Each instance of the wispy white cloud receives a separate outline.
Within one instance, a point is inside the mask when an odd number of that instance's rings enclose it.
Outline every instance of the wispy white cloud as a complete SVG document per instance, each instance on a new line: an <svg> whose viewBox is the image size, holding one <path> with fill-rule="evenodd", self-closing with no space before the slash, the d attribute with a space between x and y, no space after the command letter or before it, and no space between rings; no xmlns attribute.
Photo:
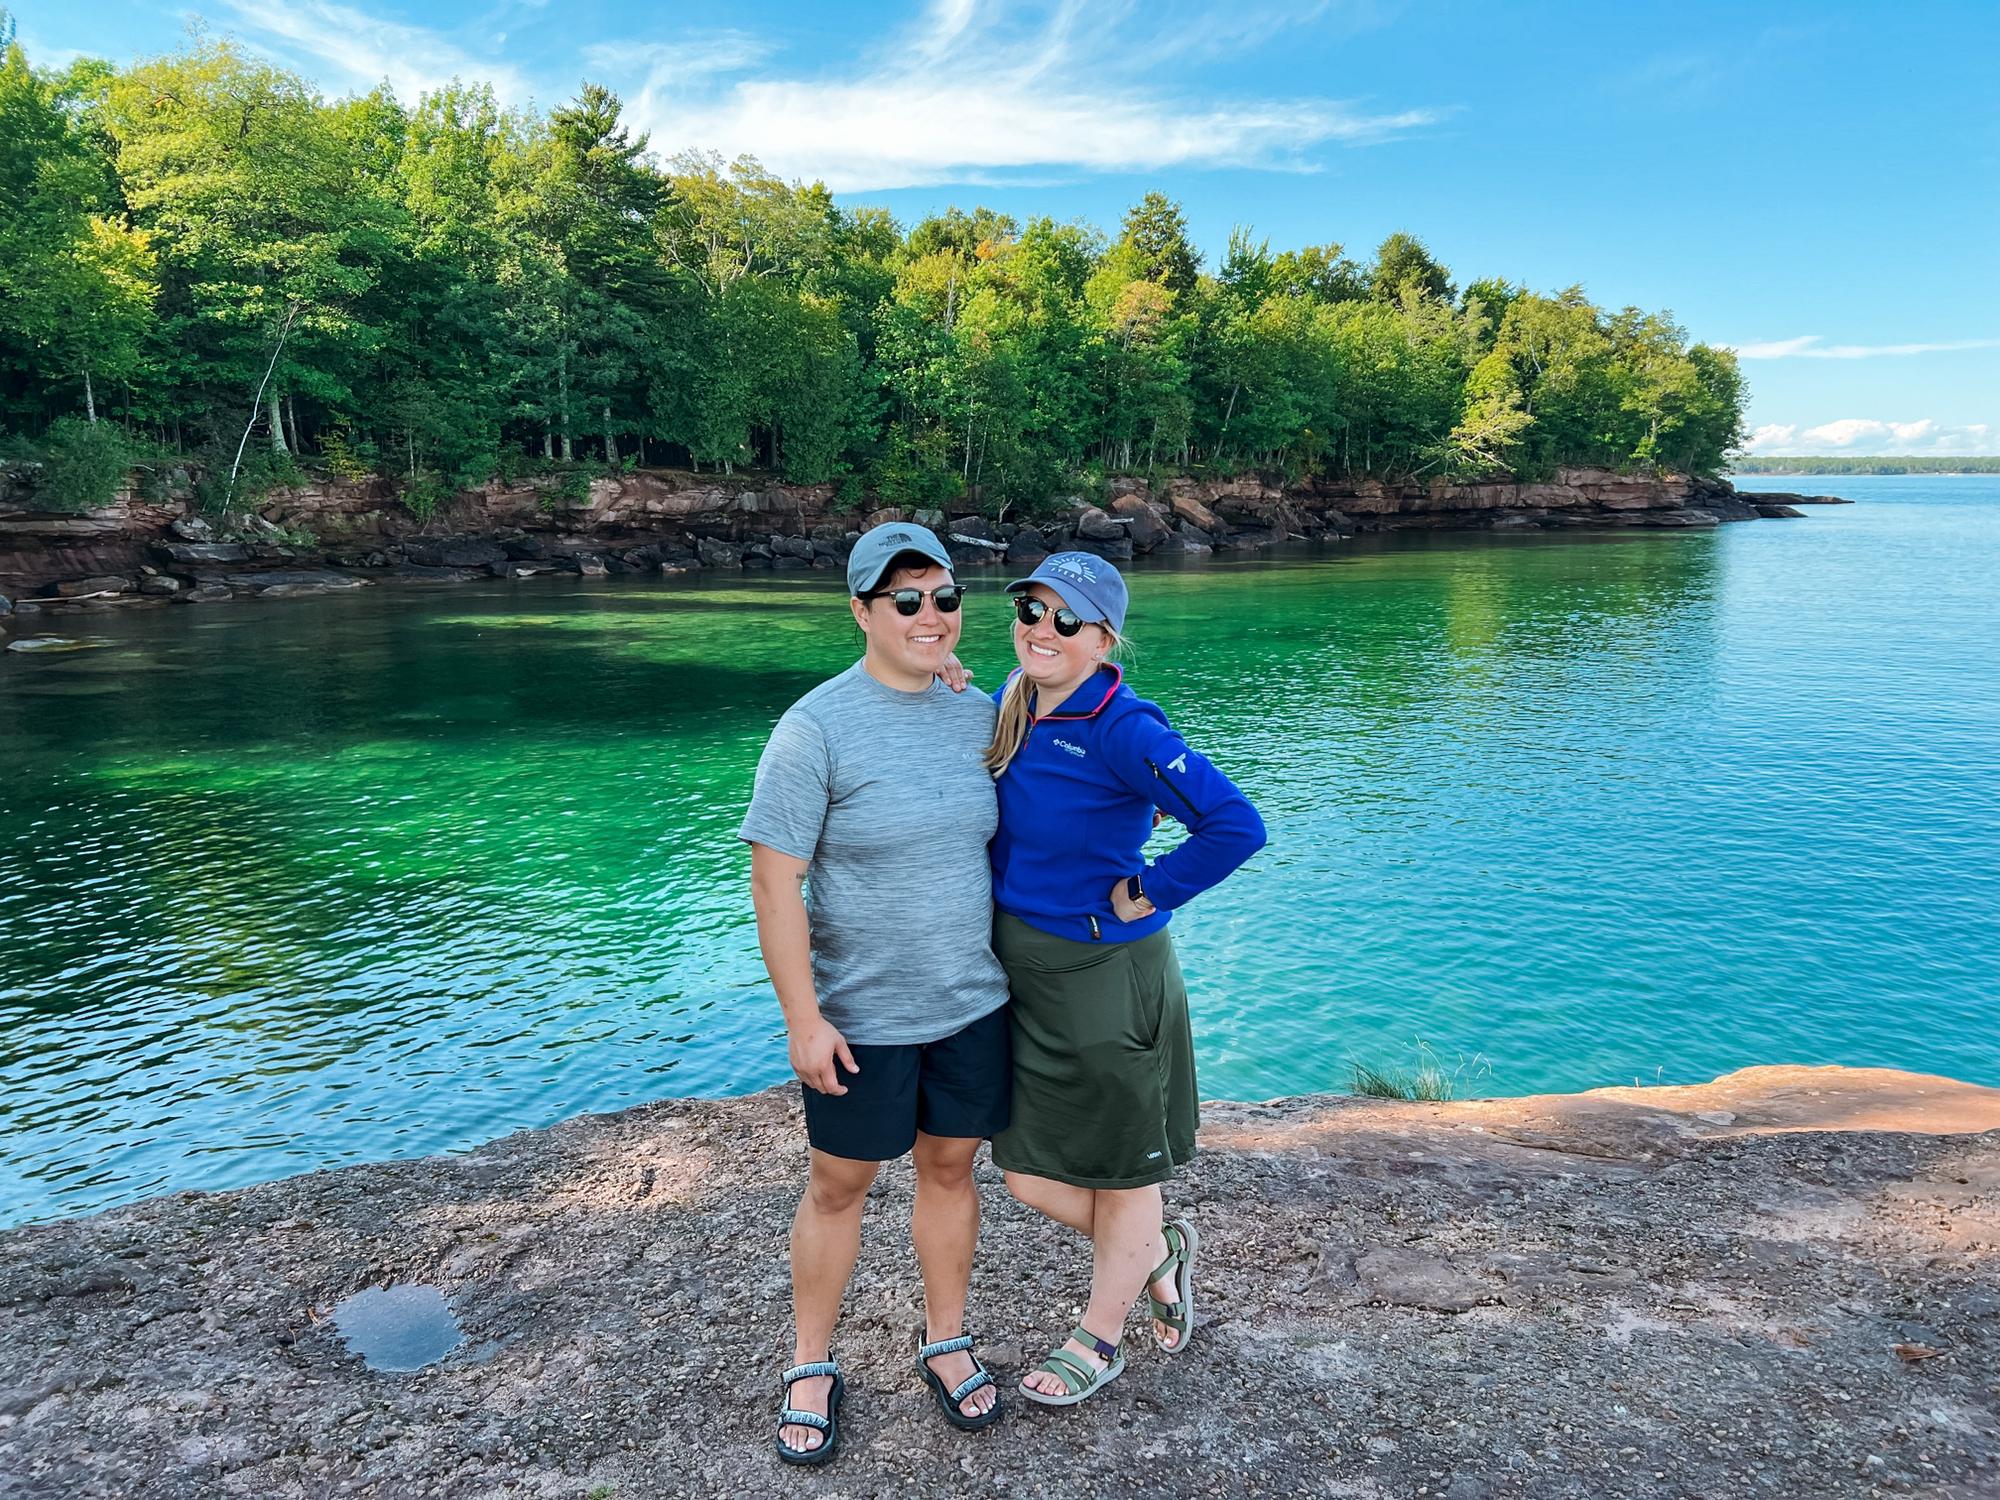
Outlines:
<svg viewBox="0 0 2000 1500"><path fill-rule="evenodd" d="M989 0L934 0L923 16L846 70L791 76L769 68L734 80L678 77L650 59L630 59L620 82L638 85L629 102L632 115L661 149L695 148L756 155L781 175L821 179L836 190L887 189L956 181L1017 180L1020 173L1131 171L1172 166L1309 168L1304 152L1327 143L1368 144L1424 128L1450 111L1433 108L1374 110L1320 98L1232 99L1194 97L1146 71L1161 58L1157 36L1168 29L1154 12L1067 1L1023 19ZM1255 26L1238 17L1230 33L1247 45L1271 35L1276 22Z"/></svg>
<svg viewBox="0 0 2000 1500"><path fill-rule="evenodd" d="M1737 354L1744 359L1806 358L1848 360L2000 348L2000 338L1973 339L1940 342L1875 345L1825 345L1821 336L1814 335L1734 346Z"/></svg>
<svg viewBox="0 0 2000 1500"><path fill-rule="evenodd" d="M2000 427L1988 422L1951 426L1926 418L1904 421L1857 418L1845 418L1814 425L1773 423L1759 426L1745 445L1747 453L1795 456L1892 454L1899 455L2000 456Z"/></svg>
<svg viewBox="0 0 2000 1500"><path fill-rule="evenodd" d="M385 80L405 104L455 79L488 83L504 104L526 105L536 93L529 80L518 68L497 59L470 53L436 31L380 18L332 0L289 0L283 5L257 5L245 0L219 0L233 18L233 28L248 43L299 69L311 81L325 87L369 90Z"/></svg>
<svg viewBox="0 0 2000 1500"><path fill-rule="evenodd" d="M587 46L582 53L586 66L606 76L629 76L643 71L648 87L667 90L697 80L743 71L764 61L775 49L770 42L745 32L731 30L687 36L674 41L612 40Z"/></svg>
<svg viewBox="0 0 2000 1500"><path fill-rule="evenodd" d="M1430 126L1454 112L1450 107L1383 108L1313 96L1228 98L1190 85L1205 61L1267 48L1290 26L1360 30L1380 22L1383 0L1329 0L1288 8L1263 0L1240 5L1219 20L1162 0L1143 9L1127 0L1050 0L1028 11L993 0L931 0L919 19L867 48L853 63L780 66L773 42L738 30L605 41L582 46L571 59L625 96L628 116L664 154L690 149L754 155L783 176L821 179L837 190L887 189L947 182L1046 182L1085 173L1184 167L1246 167L1306 171L1316 147L1376 144ZM528 69L470 49L498 50L500 15L478 43L464 45L441 32L374 15L338 0L290 0L283 6L219 0L243 40L331 89L366 90L385 80L405 102L454 78L489 82L504 103L526 104L544 74L563 83L538 91L551 99L572 89L575 76L553 61Z"/></svg>

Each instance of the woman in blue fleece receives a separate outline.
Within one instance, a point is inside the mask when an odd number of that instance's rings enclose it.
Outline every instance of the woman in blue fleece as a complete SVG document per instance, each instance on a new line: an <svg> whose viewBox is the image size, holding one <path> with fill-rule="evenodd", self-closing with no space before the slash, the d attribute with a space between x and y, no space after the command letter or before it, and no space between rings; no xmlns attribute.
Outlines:
<svg viewBox="0 0 2000 1500"><path fill-rule="evenodd" d="M1124 1371L1118 1344L1128 1312L1143 1289L1151 1298L1155 1341L1169 1354L1184 1350L1194 1325L1193 1268L1198 1236L1187 1218L1165 1223L1160 1186L1194 1150L1198 1103L1186 994L1168 928L1171 913L1234 871L1266 842L1263 822L1237 786L1180 738L1157 706L1136 696L1105 657L1119 645L1128 594L1118 570L1093 554L1052 554L1030 577L1013 583L1019 668L998 695L1000 717L987 763L996 775L1000 818L991 846L996 914L994 949L1009 975L1014 1043L1013 1126L994 1139L994 1155L1014 1196L1093 1241L1093 1290L1081 1324L1020 1387L1027 1398L1049 1405L1075 1405ZM1185 825L1189 836L1150 866L1142 857L1159 811Z"/></svg>

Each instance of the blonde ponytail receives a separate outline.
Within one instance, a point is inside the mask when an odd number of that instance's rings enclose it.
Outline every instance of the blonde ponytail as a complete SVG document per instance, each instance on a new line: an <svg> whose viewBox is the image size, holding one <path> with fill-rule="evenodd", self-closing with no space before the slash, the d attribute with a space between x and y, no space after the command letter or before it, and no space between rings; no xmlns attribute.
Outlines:
<svg viewBox="0 0 2000 1500"><path fill-rule="evenodd" d="M1003 774L1023 744L1030 726L1032 689L1028 687L1025 673L1017 670L1010 678L1000 702L993 740L982 762L996 779Z"/></svg>
<svg viewBox="0 0 2000 1500"><path fill-rule="evenodd" d="M1025 672L1017 671L1010 677L1000 703L993 739L982 763L996 779L1003 774L1024 743L1032 723L1033 688L1029 686ZM1104 622L1093 622L1108 639L1106 654L1108 659L1120 655L1127 644L1126 639Z"/></svg>

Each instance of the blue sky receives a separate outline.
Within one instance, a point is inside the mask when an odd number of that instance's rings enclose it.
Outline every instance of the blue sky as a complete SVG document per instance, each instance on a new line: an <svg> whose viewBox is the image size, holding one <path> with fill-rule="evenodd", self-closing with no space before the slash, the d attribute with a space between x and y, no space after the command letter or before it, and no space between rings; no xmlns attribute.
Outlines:
<svg viewBox="0 0 2000 1500"><path fill-rule="evenodd" d="M1696 337L1739 348L1751 383L1755 451L2000 453L2000 3L1457 3L1237 3L855 4L840 0L741 0L640 5L627 0L392 3L388 0L209 0L202 11L144 0L14 1L22 41L39 64L87 52L121 61L177 48L193 18L340 94L388 80L405 99L454 75L489 80L509 101L548 107L587 78L614 86L663 155L690 148L752 153L786 177L822 178L848 202L885 205L906 222L954 204L1087 219L1108 228L1149 188L1177 197L1211 263L1239 223L1281 247L1338 240L1360 257L1397 228L1421 236L1461 280L1499 274L1547 290L1579 281L1599 303L1671 309Z"/></svg>

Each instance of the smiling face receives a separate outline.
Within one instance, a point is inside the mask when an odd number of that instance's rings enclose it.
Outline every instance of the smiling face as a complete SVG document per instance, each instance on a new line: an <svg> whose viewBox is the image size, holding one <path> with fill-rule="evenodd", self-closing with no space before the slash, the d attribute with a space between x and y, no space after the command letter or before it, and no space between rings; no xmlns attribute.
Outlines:
<svg viewBox="0 0 2000 1500"><path fill-rule="evenodd" d="M1043 701L1067 695L1097 668L1110 644L1109 634L1100 623L1085 623L1075 636L1062 637L1055 628L1055 609L1067 607L1067 601L1047 585L1037 582L1022 591L1049 607L1040 621L1032 626L1021 624L1017 616L1013 629L1014 647L1023 672Z"/></svg>
<svg viewBox="0 0 2000 1500"><path fill-rule="evenodd" d="M953 575L943 567L929 564L921 568L898 568L884 575L875 591L913 588L925 592L919 609L913 616L900 615L892 598L882 597L850 600L857 623L867 636L867 668L880 680L909 692L925 689L958 644L962 627L962 612L939 611L930 591L954 583Z"/></svg>

